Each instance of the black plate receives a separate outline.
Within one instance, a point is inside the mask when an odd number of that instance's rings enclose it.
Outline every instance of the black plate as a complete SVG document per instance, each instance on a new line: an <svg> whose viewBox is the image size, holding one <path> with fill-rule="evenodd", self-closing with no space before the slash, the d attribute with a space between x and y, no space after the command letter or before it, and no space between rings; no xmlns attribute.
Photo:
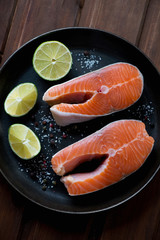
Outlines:
<svg viewBox="0 0 160 240"><path fill-rule="evenodd" d="M2 173L11 185L23 195L32 201L46 208L61 212L72 213L92 213L112 208L126 201L142 190L153 177L158 170L160 165L160 152L157 146L160 146L159 130L160 115L160 97L158 84L160 77L157 71L150 61L135 47L126 41L109 33L93 29L83 28L68 28L54 31L44 34L30 41L23 46L11 56L1 69L0 78L1 114L0 112L0 136L1 140L0 149L0 165ZM53 172L50 165L51 156L58 151L68 145L92 133L101 128L110 122L120 119L140 119L145 123L148 133L155 138L155 145L151 154L143 165L139 170L120 182L100 191L86 195L77 197L70 197L62 183L60 183L59 179ZM72 78L97 69L106 65L121 61L130 63L138 67L144 76L144 91L139 101L129 108L120 112L84 123L76 124L66 127L58 127L52 118L46 103L42 102L42 95L51 85L66 81ZM46 81L40 78L33 69L32 64L32 59L35 49L43 42L50 40L57 40L63 43L69 48L72 53L73 59L73 65L71 70L67 76L62 80L57 82L52 82ZM9 146L8 139L8 127L14 123L23 123L30 127L38 136L42 144L42 149L40 154L34 159L28 161L24 161L18 158L12 151ZM7 115L4 111L3 103L7 95L11 89L22 82L32 82L38 87L38 100L36 105L32 111L24 117L18 118L13 118ZM52 138L55 144L49 144Z"/></svg>

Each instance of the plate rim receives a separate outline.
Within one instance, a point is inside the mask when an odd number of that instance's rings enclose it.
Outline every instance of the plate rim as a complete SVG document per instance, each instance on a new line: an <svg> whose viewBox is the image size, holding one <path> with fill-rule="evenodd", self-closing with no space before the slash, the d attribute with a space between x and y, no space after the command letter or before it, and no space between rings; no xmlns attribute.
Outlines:
<svg viewBox="0 0 160 240"><path fill-rule="evenodd" d="M22 45L11 54L6 60L3 64L0 69L0 75L5 69L7 65L14 56L20 51L28 45L34 41L42 37L44 37L48 35L53 34L60 31L75 30L81 30L99 32L110 35L110 37L113 37L126 43L134 48L147 59L159 76L160 78L160 73L152 62L150 58L141 50L136 46L135 45L124 38L110 32L99 29L86 27L68 27L66 28L61 28L49 31L41 34L31 39ZM154 173L151 177L149 177L148 181L133 194L132 194L128 197L111 206L104 208L100 208L96 210L80 211L74 211L68 210L70 211L65 210L52 208L42 204L29 197L15 186L2 170L0 167L0 171L2 175L13 188L14 189L21 195L30 201L39 206L47 209L50 210L63 213L72 214L89 214L96 213L109 210L110 209L114 208L126 202L135 196L146 187L151 180L152 180L159 170L160 168L160 163L158 167Z"/></svg>
<svg viewBox="0 0 160 240"><path fill-rule="evenodd" d="M131 42L123 37L122 37L117 34L113 33L109 31L106 31L101 29L88 27L65 27L63 28L59 28L45 32L30 39L24 43L18 48L7 58L3 64L0 69L0 74L1 72L5 66L15 54L31 42L46 35L49 35L55 32L70 30L86 30L98 32L103 32L101 33L107 34L120 40L121 40L130 45L138 51L149 61L152 66L157 72L160 76L160 73L149 56L146 55L139 47L135 45Z"/></svg>

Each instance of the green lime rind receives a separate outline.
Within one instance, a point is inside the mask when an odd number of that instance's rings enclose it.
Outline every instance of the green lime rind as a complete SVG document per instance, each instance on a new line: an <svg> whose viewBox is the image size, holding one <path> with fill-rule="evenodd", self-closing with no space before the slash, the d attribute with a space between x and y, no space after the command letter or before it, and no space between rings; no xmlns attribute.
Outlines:
<svg viewBox="0 0 160 240"><path fill-rule="evenodd" d="M34 86L36 85L30 82L24 82L26 83L22 83L13 88L9 93L6 98L4 102L4 109L7 114L13 117L20 117L25 115L32 110L35 105L37 101L38 95L38 91L36 86ZM33 86L33 90L35 91L36 96L32 102L34 102L29 106L31 107L25 106L25 105L24 103L22 107L24 106L26 109L26 111L20 114L12 113L13 111L12 112L12 107L14 100L12 99L10 99L10 102L12 102L12 105L11 104L10 109L9 111L8 105L8 101L10 97L14 92L15 91L22 86L25 85L31 85ZM25 100L25 97L24 98Z"/></svg>
<svg viewBox="0 0 160 240"><path fill-rule="evenodd" d="M69 72L72 66L73 61L71 53L67 47L62 43L58 41L48 41L41 43L37 48L34 53L32 61L33 67L35 71L39 76L45 80L52 81L56 81L61 79L66 76ZM58 46L58 50L50 46L54 44ZM55 59L55 62L53 62L53 59ZM63 51L61 51L61 46L62 48ZM63 56L66 55L66 57ZM43 50L44 47L44 52Z"/></svg>
<svg viewBox="0 0 160 240"><path fill-rule="evenodd" d="M28 160L33 158L37 156L40 153L41 149L41 144L38 137L36 135L31 129L26 126L22 124L17 123L10 126L8 130L8 138L9 144L13 152L20 158L24 160ZM28 138L25 137L28 136Z"/></svg>

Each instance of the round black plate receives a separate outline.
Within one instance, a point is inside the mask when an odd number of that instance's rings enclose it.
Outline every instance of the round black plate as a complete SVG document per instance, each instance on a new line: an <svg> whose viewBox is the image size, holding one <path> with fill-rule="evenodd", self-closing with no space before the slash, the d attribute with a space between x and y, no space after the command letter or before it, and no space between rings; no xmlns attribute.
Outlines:
<svg viewBox="0 0 160 240"><path fill-rule="evenodd" d="M30 41L23 46L11 56L1 69L0 76L0 94L1 98L0 129L0 165L2 173L13 187L30 200L46 208L57 211L69 213L91 213L101 211L112 208L128 200L140 191L152 178L160 167L160 152L157 146L160 146L159 130L160 115L160 97L158 84L160 77L157 71L150 61L135 47L126 41L118 37L106 32L93 29L83 28L68 28L54 31L44 34ZM67 193L66 189L52 170L50 162L51 156L61 149L92 133L113 121L121 119L137 119L141 120L145 123L148 133L155 138L155 145L152 152L143 165L139 170L118 183L97 192L82 196L76 197L70 197ZM57 84L88 72L116 62L128 62L138 67L144 76L144 90L142 96L134 105L127 109L120 112L84 123L78 124L73 124L67 127L58 127L51 116L48 105L42 101L42 96L47 89L54 84ZM50 40L57 40L65 44L71 51L73 58L73 65L71 70L67 76L62 80L57 82L51 82L43 80L37 75L32 66L32 59L35 49L43 42ZM9 146L8 139L8 127L14 123L21 123L25 124L33 130L38 136L42 145L41 153L34 159L27 161L19 159L12 151ZM5 114L3 104L7 95L14 87L23 82L32 82L37 86L38 92L38 100L36 106L25 117L17 118L13 118Z"/></svg>

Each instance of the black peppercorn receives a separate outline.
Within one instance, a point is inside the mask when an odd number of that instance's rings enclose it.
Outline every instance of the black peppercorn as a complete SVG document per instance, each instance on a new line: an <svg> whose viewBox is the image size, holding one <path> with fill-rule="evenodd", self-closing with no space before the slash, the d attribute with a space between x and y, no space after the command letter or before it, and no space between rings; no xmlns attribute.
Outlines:
<svg viewBox="0 0 160 240"><path fill-rule="evenodd" d="M53 139L51 139L50 144L51 146L55 146L55 143Z"/></svg>
<svg viewBox="0 0 160 240"><path fill-rule="evenodd" d="M89 54L90 56L89 51L85 50L84 53L85 56L89 56Z"/></svg>
<svg viewBox="0 0 160 240"><path fill-rule="evenodd" d="M47 187L46 185L43 185L42 188L43 191L46 191Z"/></svg>

